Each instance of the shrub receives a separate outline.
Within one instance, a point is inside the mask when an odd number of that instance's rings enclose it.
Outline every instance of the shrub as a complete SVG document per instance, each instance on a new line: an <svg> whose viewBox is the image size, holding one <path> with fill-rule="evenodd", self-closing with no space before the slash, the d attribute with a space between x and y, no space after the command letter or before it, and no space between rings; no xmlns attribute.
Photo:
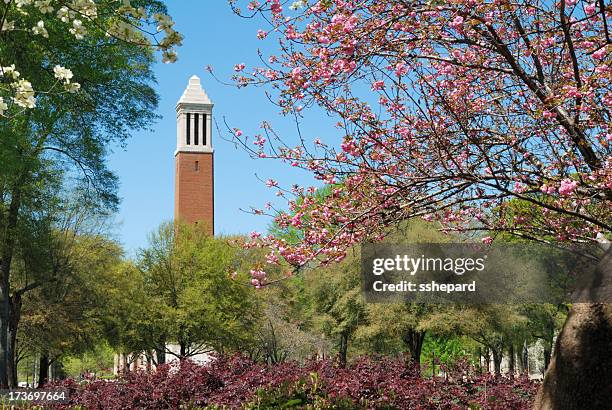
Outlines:
<svg viewBox="0 0 612 410"><path fill-rule="evenodd" d="M81 385L71 380L55 383L54 386L67 388L70 394L69 403L51 405L56 409L82 407L88 409L157 409L202 408L218 409L229 408L297 408L310 406L323 409L328 408L453 409L457 408L492 409L529 409L538 385L522 376L513 379L488 375L478 375L468 366L450 372L448 377L421 378L401 360L388 358L361 358L346 368L339 368L331 360L314 361L301 365L292 362L273 365L256 363L240 355L229 357L220 357L202 367L187 360L174 367L162 365L153 373L136 372L125 374L115 381L96 381Z"/></svg>

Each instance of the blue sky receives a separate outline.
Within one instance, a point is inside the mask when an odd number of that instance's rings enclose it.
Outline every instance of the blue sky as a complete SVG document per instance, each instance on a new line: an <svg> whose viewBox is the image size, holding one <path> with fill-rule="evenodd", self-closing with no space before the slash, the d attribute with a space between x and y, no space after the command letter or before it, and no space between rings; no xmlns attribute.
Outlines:
<svg viewBox="0 0 612 410"><path fill-rule="evenodd" d="M157 64L155 70L158 82L157 90L161 98L158 111L162 118L153 126L154 132L135 132L124 149L117 147L109 157L109 166L120 178L120 195L122 201L117 218L116 235L131 256L139 248L147 245L147 235L162 222L172 219L174 188L174 153L176 141L175 106L188 82L189 77L194 74L199 76L206 91L214 103L213 118L222 126L224 117L232 127L239 127L250 135L256 133L262 120L268 120L290 141L296 130L290 119L281 117L276 107L269 103L262 89L236 89L220 83L204 70L207 65L212 65L219 79L230 79L235 63L258 64L257 48L274 47L272 40L262 41L256 38L257 29L262 27L262 21L243 19L234 15L225 0L190 1L172 0L167 2L170 12L176 23L176 29L185 36L184 44L179 50L179 60L173 64ZM217 234L234 234L266 230L271 220L265 217L251 215L238 210L252 206L262 206L266 202L275 200L274 193L257 179L274 178L282 184L313 184L311 177L303 171L293 169L272 160L250 159L246 152L221 139L214 129L213 142L215 153L215 229ZM319 116L316 121L306 122L302 131L313 138L331 130L334 121L326 116L323 122Z"/></svg>

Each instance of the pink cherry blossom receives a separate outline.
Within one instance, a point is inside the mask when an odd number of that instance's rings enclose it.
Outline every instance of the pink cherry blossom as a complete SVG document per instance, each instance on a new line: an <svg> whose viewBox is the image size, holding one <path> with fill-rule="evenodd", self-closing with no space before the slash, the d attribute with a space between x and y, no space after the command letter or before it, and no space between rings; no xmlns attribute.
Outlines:
<svg viewBox="0 0 612 410"><path fill-rule="evenodd" d="M275 14L280 14L282 11L282 7L279 0L273 0L271 5L270 8L271 12Z"/></svg>
<svg viewBox="0 0 612 410"><path fill-rule="evenodd" d="M464 21L464 18L460 16L456 16L449 25L454 28L456 29L460 29L463 25Z"/></svg>
<svg viewBox="0 0 612 410"><path fill-rule="evenodd" d="M400 62L395 65L395 74L399 77L400 77L407 74L408 71L405 63L404 62Z"/></svg>
<svg viewBox="0 0 612 410"><path fill-rule="evenodd" d="M604 58L607 53L606 49L605 47L598 50L592 54L593 58L597 59L601 59Z"/></svg>
<svg viewBox="0 0 612 410"><path fill-rule="evenodd" d="M577 182L566 178L566 179L562 180L558 191L560 195L565 196L570 196L574 191L577 188L578 184Z"/></svg>
<svg viewBox="0 0 612 410"><path fill-rule="evenodd" d="M592 14L596 12L596 4L594 3L590 3L585 6L585 13L588 14Z"/></svg>
<svg viewBox="0 0 612 410"><path fill-rule="evenodd" d="M278 182L272 179L268 179L266 182L266 186L269 187L274 187L278 186Z"/></svg>
<svg viewBox="0 0 612 410"><path fill-rule="evenodd" d="M382 90L385 88L385 84L383 80L379 80L372 83L372 88L370 88L374 91L375 90Z"/></svg>
<svg viewBox="0 0 612 410"><path fill-rule="evenodd" d="M278 105L281 113L307 115L310 108L325 110L337 128L323 139L306 136L298 142L267 125L265 138L237 137L238 143L254 157L276 159L290 167L303 169L317 182L315 186L294 186L288 190L274 189L274 195L287 201L286 211L273 218L278 227L299 229L301 239L294 244L271 235L254 238L250 245L269 249L269 259L299 267L311 263L331 263L342 259L355 244L382 239L393 223L416 217L439 224L445 233L470 229L501 232L537 238L558 238L565 241L593 241L598 232L611 230L606 207L612 185L612 160L609 154L612 129L609 123L609 108L612 103L609 35L593 0L578 8L576 0L533 3L525 2L481 2L470 0L419 3L418 7L402 1L357 2L342 0L311 2L305 7L285 15L278 0L270 0L256 11L270 34L262 40L275 42L273 56L262 53L263 67L253 69L253 74L234 77L238 86L263 86ZM563 12L570 23L568 34L559 20ZM323 185L329 187L324 201L316 193ZM518 215L514 203L525 204Z"/></svg>

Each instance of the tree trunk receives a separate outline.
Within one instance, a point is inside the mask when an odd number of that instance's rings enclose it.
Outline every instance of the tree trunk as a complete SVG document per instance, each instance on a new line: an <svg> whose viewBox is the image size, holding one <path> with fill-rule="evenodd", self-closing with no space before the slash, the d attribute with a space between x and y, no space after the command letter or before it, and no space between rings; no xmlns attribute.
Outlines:
<svg viewBox="0 0 612 410"><path fill-rule="evenodd" d="M42 353L39 359L38 384L38 388L43 388L45 384L49 381L49 370L50 362L48 354Z"/></svg>
<svg viewBox="0 0 612 410"><path fill-rule="evenodd" d="M189 345L186 340L185 333L185 327L182 323L179 327L179 333L178 337L179 349L180 360L182 360L186 358L187 357Z"/></svg>
<svg viewBox="0 0 612 410"><path fill-rule="evenodd" d="M527 341L524 341L520 349L518 356L518 362L517 360L519 372L521 374L526 374L528 371L528 366L527 361L528 357L527 346Z"/></svg>
<svg viewBox="0 0 612 410"><path fill-rule="evenodd" d="M164 348L157 348L159 349L155 349L156 365L160 365L165 364L166 360L166 353Z"/></svg>
<svg viewBox="0 0 612 410"><path fill-rule="evenodd" d="M510 377L514 377L515 373L515 355L514 346L513 342L510 342L508 349L508 360L509 368L508 372L510 376Z"/></svg>
<svg viewBox="0 0 612 410"><path fill-rule="evenodd" d="M420 374L420 361L423 344L426 333L425 331L418 331L414 329L408 329L404 334L402 338L404 343L408 349L410 356L409 360L410 364L414 366Z"/></svg>
<svg viewBox="0 0 612 410"><path fill-rule="evenodd" d="M555 351L535 401L534 409L538 410L561 409L565 410L594 409L609 409L612 398L612 304L595 304L581 303L574 304L555 344Z"/></svg>
<svg viewBox="0 0 612 410"><path fill-rule="evenodd" d="M10 314L8 336L9 349L7 353L7 368L9 387L17 387L18 381L17 366L18 362L16 357L17 353L17 334L19 323L21 318L22 298L21 293L15 293L10 299Z"/></svg>
<svg viewBox="0 0 612 410"><path fill-rule="evenodd" d="M130 370L129 356L128 354L122 353L123 363L123 371L124 373L128 373Z"/></svg>
<svg viewBox="0 0 612 410"><path fill-rule="evenodd" d="M502 349L492 348L492 352L494 365L495 376L500 376L501 374L501 364L503 356L503 352Z"/></svg>
<svg viewBox="0 0 612 410"><path fill-rule="evenodd" d="M2 277L0 280L0 388L5 389L9 387L8 374L9 369L8 362L9 353L8 332L9 310L8 306L9 296L9 290L7 282L8 274L5 273L4 262L3 258Z"/></svg>
<svg viewBox="0 0 612 410"><path fill-rule="evenodd" d="M0 257L0 388L6 388L11 387L9 383L9 371L13 369L9 364L9 360L13 358L10 345L9 334L11 315L10 280L10 273L16 239L16 231L20 206L21 206L21 190L18 185L13 188L12 197L7 216L4 234L0 240L3 240ZM24 176L17 182L21 183Z"/></svg>
<svg viewBox="0 0 612 410"><path fill-rule="evenodd" d="M544 361L544 368L542 373L545 374L545 373L549 366L551 361L552 353L552 348L547 345L546 344L543 351Z"/></svg>
<svg viewBox="0 0 612 410"><path fill-rule="evenodd" d="M346 367L347 362L348 342L349 341L348 334L344 333L341 334L338 356L339 364L342 368Z"/></svg>

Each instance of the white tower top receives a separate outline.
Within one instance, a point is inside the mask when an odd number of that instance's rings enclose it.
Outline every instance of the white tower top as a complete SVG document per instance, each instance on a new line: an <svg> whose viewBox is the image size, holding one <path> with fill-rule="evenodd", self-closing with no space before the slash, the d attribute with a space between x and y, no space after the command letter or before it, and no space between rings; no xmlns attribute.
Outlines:
<svg viewBox="0 0 612 410"><path fill-rule="evenodd" d="M177 104L203 104L212 105L211 100L203 89L201 85L201 81L199 77L194 74L189 80L188 85L180 99Z"/></svg>
<svg viewBox="0 0 612 410"><path fill-rule="evenodd" d="M212 112L213 104L201 85L200 78L194 75L189 80L188 85L176 105L177 119L177 149L175 155L179 152L196 152L213 153L211 137L212 137Z"/></svg>

